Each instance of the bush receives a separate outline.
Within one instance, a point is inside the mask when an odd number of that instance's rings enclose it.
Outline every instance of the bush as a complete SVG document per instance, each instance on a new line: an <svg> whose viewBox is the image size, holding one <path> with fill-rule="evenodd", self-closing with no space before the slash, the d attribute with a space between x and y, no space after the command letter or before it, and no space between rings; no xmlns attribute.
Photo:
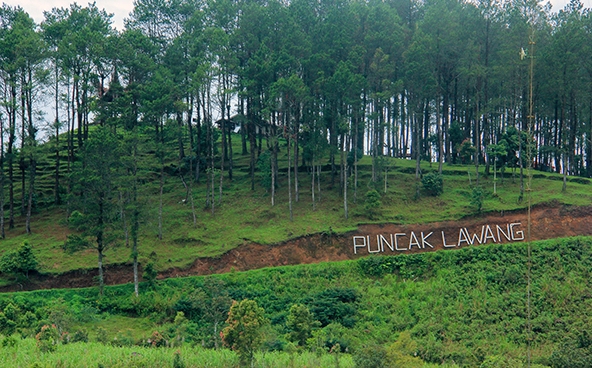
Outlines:
<svg viewBox="0 0 592 368"><path fill-rule="evenodd" d="M32 271L36 271L38 266L38 261L32 251L32 248L26 240L19 248L18 250L5 253L0 259L0 272L7 274L11 274L19 276L24 275L28 280L29 272Z"/></svg>
<svg viewBox="0 0 592 368"><path fill-rule="evenodd" d="M85 238L79 235L72 234L67 236L67 239L62 246L62 248L67 254L72 254L81 250L91 247L91 243Z"/></svg>
<svg viewBox="0 0 592 368"><path fill-rule="evenodd" d="M375 190L369 190L365 195L365 205L364 207L369 217L372 218L377 214L377 210L382 204L380 200L380 194Z"/></svg>
<svg viewBox="0 0 592 368"><path fill-rule="evenodd" d="M372 346L367 346L354 353L353 357L355 364L356 362L356 367L363 368L381 368L386 366L386 357L387 359L385 348L379 345L370 345Z"/></svg>
<svg viewBox="0 0 592 368"><path fill-rule="evenodd" d="M84 330L79 330L73 333L70 341L74 343L77 342L85 342L85 343L89 341L88 338L88 333L87 331L83 329Z"/></svg>
<svg viewBox="0 0 592 368"><path fill-rule="evenodd" d="M143 278L145 280L150 284L153 284L156 279L157 275L157 272L155 268L153 263L148 263L144 269Z"/></svg>
<svg viewBox="0 0 592 368"><path fill-rule="evenodd" d="M0 312L0 333L4 334L5 336L9 336L16 332L16 322L8 318L7 317L3 312Z"/></svg>
<svg viewBox="0 0 592 368"><path fill-rule="evenodd" d="M485 195L484 192L481 187L475 186L472 191L471 196L471 205L472 205L476 208L477 212L481 212L482 211L483 203Z"/></svg>
<svg viewBox="0 0 592 368"><path fill-rule="evenodd" d="M107 344L109 341L108 337L107 332L104 328L100 327L99 326L96 332L96 341L103 344Z"/></svg>
<svg viewBox="0 0 592 368"><path fill-rule="evenodd" d="M552 368L588 368L592 367L592 336L588 334L586 330L576 333L575 336L568 336L558 350L554 351L549 360Z"/></svg>
<svg viewBox="0 0 592 368"><path fill-rule="evenodd" d="M443 192L443 179L441 174L434 172L426 174L422 178L422 184L424 189L429 195L434 196L440 196Z"/></svg>
<svg viewBox="0 0 592 368"><path fill-rule="evenodd" d="M358 297L356 290L349 288L336 288L325 290L313 296L313 299L310 303L310 310L323 327L328 325L333 322L337 322L346 327L353 327L356 321L355 317L357 313L356 304Z"/></svg>
<svg viewBox="0 0 592 368"><path fill-rule="evenodd" d="M13 336L8 336L3 339L0 344L3 348L10 347L14 347L18 345L18 341L17 337Z"/></svg>
<svg viewBox="0 0 592 368"><path fill-rule="evenodd" d="M60 337L56 325L43 325L41 331L36 335L37 345L41 352L52 352L56 350Z"/></svg>

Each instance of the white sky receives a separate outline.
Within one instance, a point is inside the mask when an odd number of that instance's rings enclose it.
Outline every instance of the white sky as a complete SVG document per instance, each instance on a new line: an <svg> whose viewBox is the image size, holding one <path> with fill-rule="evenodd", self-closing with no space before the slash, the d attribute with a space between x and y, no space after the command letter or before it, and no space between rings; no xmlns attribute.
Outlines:
<svg viewBox="0 0 592 368"><path fill-rule="evenodd" d="M44 19L43 15L43 11L48 11L55 7L68 7L74 1L68 0L4 0L3 2L9 5L14 6L19 5L32 16L35 21L39 23ZM123 19L127 18L133 7L133 0L96 0L97 8L104 9L109 13L114 14L113 19L114 26L119 30L123 29ZM555 12L563 8L570 0L549 0L553 6L552 10ZM592 8L592 0L582 0L585 8ZM78 1L78 4L85 6L88 2L85 0Z"/></svg>

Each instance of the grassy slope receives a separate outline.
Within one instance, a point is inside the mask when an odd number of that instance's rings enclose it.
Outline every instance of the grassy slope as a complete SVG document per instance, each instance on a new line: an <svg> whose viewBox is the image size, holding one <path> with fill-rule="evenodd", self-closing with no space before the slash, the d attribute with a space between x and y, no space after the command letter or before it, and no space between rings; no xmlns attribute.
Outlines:
<svg viewBox="0 0 592 368"><path fill-rule="evenodd" d="M143 284L140 299L133 298L131 285L107 287L105 299L96 299L97 288L74 290L50 290L0 295L0 309L4 309L8 303L14 303L22 311L36 309L39 320L43 319L44 304L54 311L60 303L71 319L70 332L82 327L94 332L99 326L108 330L109 339L129 333L135 341L147 338L153 330L166 331L178 309L188 305L182 302L201 289L208 277L223 281L223 289L235 299L251 298L264 308L274 328L266 337L271 341L283 340L286 313L293 303L305 303L314 311L315 306L322 305L321 312L335 306L332 313L338 314L345 310L334 300L329 304L320 303L322 293L328 290L354 290L358 297L352 305L355 310L354 323L347 328L337 323L323 328L326 338L338 341L356 356L368 346L375 352L390 345L404 331L408 331L417 345L416 352L424 360L434 364L455 363L460 366L475 367L491 356L525 363L527 334L525 269L527 261L525 243L462 248L454 251L399 256L368 257L355 261L281 267L211 276L164 280L153 289ZM533 243L532 262L532 355L534 363L550 365L554 352L562 351L564 343L573 344L581 333L592 328L592 304L590 271L592 267L592 237L545 241ZM198 316L195 321L198 326L207 326ZM202 337L194 336L193 341L201 341ZM71 348L58 347L63 352Z"/></svg>
<svg viewBox="0 0 592 368"><path fill-rule="evenodd" d="M359 179L358 200L354 201L353 183L349 187L350 219L345 219L343 213L343 200L337 185L331 190L329 171L322 174L321 198L316 211L312 211L310 180L308 173L300 173L300 201L294 204L294 221L290 222L288 212L288 188L286 174L281 175L275 207L271 206L269 194L257 183L255 191L251 191L248 170L248 156L240 156L240 137L234 137L234 181L224 180L224 195L214 214L205 208L206 185L204 176L193 188L198 223L194 227L190 205L181 203L185 196L185 191L179 176L167 174L163 198L164 208L163 241L157 240L159 167L150 154L143 155L143 185L141 189L145 210L142 218L140 246L140 263L155 262L159 269L188 266L198 257L215 257L248 241L270 244L307 234L329 230L341 232L355 228L359 223L376 222L417 223L458 219L475 212L470 203L471 189L470 180L474 184L475 174L473 166L444 165L444 194L437 198L425 196L415 200L416 182L414 172L415 163L409 160L385 159L390 168L386 194L383 179L376 185L382 196L379 215L369 219L364 208L364 194L370 187L370 157L364 157L359 163ZM60 273L74 269L88 269L96 266L96 254L91 249L71 255L62 252L61 245L70 231L65 225L66 207L45 206L38 209L33 221L33 235L24 234L24 218L17 218L17 228L7 232L7 239L0 242L0 254L27 240L32 244L41 264L41 272ZM589 205L592 201L589 181L585 179L569 183L567 193L561 193L561 175L535 172L533 183L533 204L555 201L575 205ZM481 166L481 183L487 194L483 207L484 211L512 210L526 207L526 201L518 203L519 179L507 172L503 183L498 176L497 195L493 196L493 177L484 177ZM51 170L53 153L47 153L39 163L38 203L51 202L52 175ZM130 262L130 249L124 246L122 240L106 252L106 264ZM170 140L167 161L167 172L174 174L177 163L175 156L175 143ZM424 173L435 170L437 165L424 162L421 167ZM287 167L286 151L284 146L280 158L280 167ZM145 151L154 151L146 143ZM216 178L216 195L219 178Z"/></svg>

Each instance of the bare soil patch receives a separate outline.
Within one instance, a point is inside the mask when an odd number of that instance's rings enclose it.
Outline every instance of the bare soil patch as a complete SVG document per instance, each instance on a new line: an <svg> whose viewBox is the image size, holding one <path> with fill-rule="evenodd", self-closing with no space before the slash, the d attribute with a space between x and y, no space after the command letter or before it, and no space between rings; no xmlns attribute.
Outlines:
<svg viewBox="0 0 592 368"><path fill-rule="evenodd" d="M265 245L249 243L237 247L218 257L197 259L190 267L184 269L174 268L161 272L158 277L160 279L248 270L269 267L345 260L368 256L370 251L382 250L377 254L391 255L443 250L449 251L461 247L510 242L497 229L507 232L511 223L516 241L528 241L528 214L526 210L513 212L490 213L457 221L451 221L408 225L386 224L372 224L360 225L356 231L343 234L322 233L308 235L273 245ZM558 205L534 207L531 212L530 240L538 240L585 235L592 235L592 206L580 207ZM29 283L3 287L0 291L10 291L61 288L78 288L96 285L97 270L78 270L58 275L33 274ZM107 265L105 272L105 282L109 285L129 283L133 280L132 267L127 264L122 265ZM391 250L388 245L392 240L391 234L406 234L397 236L400 250ZM359 246L366 241L370 243L370 248ZM473 241L472 245L465 241L466 235ZM380 247L381 234L386 242ZM354 252L354 236L358 245ZM442 234L445 234L445 248ZM517 240L523 235L524 240Z"/></svg>

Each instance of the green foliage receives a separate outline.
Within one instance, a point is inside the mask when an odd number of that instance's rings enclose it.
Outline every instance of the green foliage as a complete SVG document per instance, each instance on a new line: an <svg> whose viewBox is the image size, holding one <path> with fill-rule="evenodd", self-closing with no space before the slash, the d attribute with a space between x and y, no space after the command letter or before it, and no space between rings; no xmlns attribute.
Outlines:
<svg viewBox="0 0 592 368"><path fill-rule="evenodd" d="M71 254L91 247L92 246L88 239L77 234L69 234L67 238L62 247L65 252Z"/></svg>
<svg viewBox="0 0 592 368"><path fill-rule="evenodd" d="M468 138L464 140L463 140L461 144L458 146L457 151L462 164L468 164L471 162L472 156L476 153L476 149L475 148L472 144L470 139Z"/></svg>
<svg viewBox="0 0 592 368"><path fill-rule="evenodd" d="M356 320L355 316L357 312L355 303L358 299L358 294L355 289L343 288L336 288L332 289L327 289L313 296L309 302L311 312L313 313L316 320L318 320L323 327L328 325L333 322L337 322L346 327L353 327Z"/></svg>
<svg viewBox="0 0 592 368"><path fill-rule="evenodd" d="M380 195L377 190L372 189L365 193L365 203L364 208L368 216L368 217L372 218L378 214L378 209L382 204L380 200Z"/></svg>
<svg viewBox="0 0 592 368"><path fill-rule="evenodd" d="M10 319L2 312L0 312L0 333L1 333L6 336L9 336L15 333L17 324L14 320Z"/></svg>
<svg viewBox="0 0 592 368"><path fill-rule="evenodd" d="M442 175L436 172L432 172L423 176L421 180L422 181L422 185L424 189L429 195L434 196L440 196L443 192L443 179Z"/></svg>
<svg viewBox="0 0 592 368"><path fill-rule="evenodd" d="M181 352L179 351L175 351L174 355L173 364L173 368L185 368L186 366L181 356Z"/></svg>
<svg viewBox="0 0 592 368"><path fill-rule="evenodd" d="M299 346L304 346L311 335L314 328L320 325L320 323L314 319L313 315L305 305L301 304L293 304L290 308L286 323L286 327L289 331L287 336L288 340L295 343Z"/></svg>
<svg viewBox="0 0 592 368"><path fill-rule="evenodd" d="M151 284L153 284L155 281L158 274L153 263L149 261L146 265L142 276L144 280Z"/></svg>
<svg viewBox="0 0 592 368"><path fill-rule="evenodd" d="M253 364L254 356L255 351L260 347L263 341L263 329L267 322L264 316L264 310L257 305L256 301L246 299L239 302L233 302L226 322L228 326L222 331L223 340L225 345L238 353L242 364Z"/></svg>
<svg viewBox="0 0 592 368"><path fill-rule="evenodd" d="M76 331L71 335L71 337L70 341L73 343L80 342L85 342L85 343L89 341L88 337L88 333L85 329L81 329Z"/></svg>
<svg viewBox="0 0 592 368"><path fill-rule="evenodd" d="M520 360L498 355L488 356L478 368L521 368L526 367Z"/></svg>
<svg viewBox="0 0 592 368"><path fill-rule="evenodd" d="M3 338L0 343L0 346L4 348L12 347L16 347L18 345L19 341L17 337L15 336L7 336Z"/></svg>
<svg viewBox="0 0 592 368"><path fill-rule="evenodd" d="M0 272L14 275L28 277L30 271L36 271L39 264L30 244L26 240L16 251L8 252L3 255L0 259Z"/></svg>
<svg viewBox="0 0 592 368"><path fill-rule="evenodd" d="M268 151L264 151L259 157L257 163L257 168L259 173L260 181L261 186L267 191L271 190L272 181L271 174L272 176L271 167L271 163L270 161L271 157L271 153Z"/></svg>
<svg viewBox="0 0 592 368"><path fill-rule="evenodd" d="M587 330L583 330L571 335L561 343L558 349L554 351L549 360L550 366L553 368L588 368L592 367L592 337Z"/></svg>
<svg viewBox="0 0 592 368"><path fill-rule="evenodd" d="M59 341L60 335L56 326L54 325L42 325L40 332L36 335L37 345L38 349L42 352L54 352L57 348Z"/></svg>
<svg viewBox="0 0 592 368"><path fill-rule="evenodd" d="M374 344L366 346L359 350L355 352L353 356L356 367L363 368L382 368L387 366L387 359L386 352L385 348L381 345Z"/></svg>
<svg viewBox="0 0 592 368"><path fill-rule="evenodd" d="M483 204L485 197L485 193L481 187L479 186L474 186L471 192L471 204L476 210L479 214L482 210Z"/></svg>
<svg viewBox="0 0 592 368"><path fill-rule="evenodd" d="M100 327L96 329L96 341L102 344L106 344L109 342L109 338L108 337L107 332L104 328Z"/></svg>
<svg viewBox="0 0 592 368"><path fill-rule="evenodd" d="M417 355L419 349L417 343L412 339L409 331L402 331L397 340L388 347L386 351L387 359L390 367L400 367L419 368L423 367L425 363Z"/></svg>

